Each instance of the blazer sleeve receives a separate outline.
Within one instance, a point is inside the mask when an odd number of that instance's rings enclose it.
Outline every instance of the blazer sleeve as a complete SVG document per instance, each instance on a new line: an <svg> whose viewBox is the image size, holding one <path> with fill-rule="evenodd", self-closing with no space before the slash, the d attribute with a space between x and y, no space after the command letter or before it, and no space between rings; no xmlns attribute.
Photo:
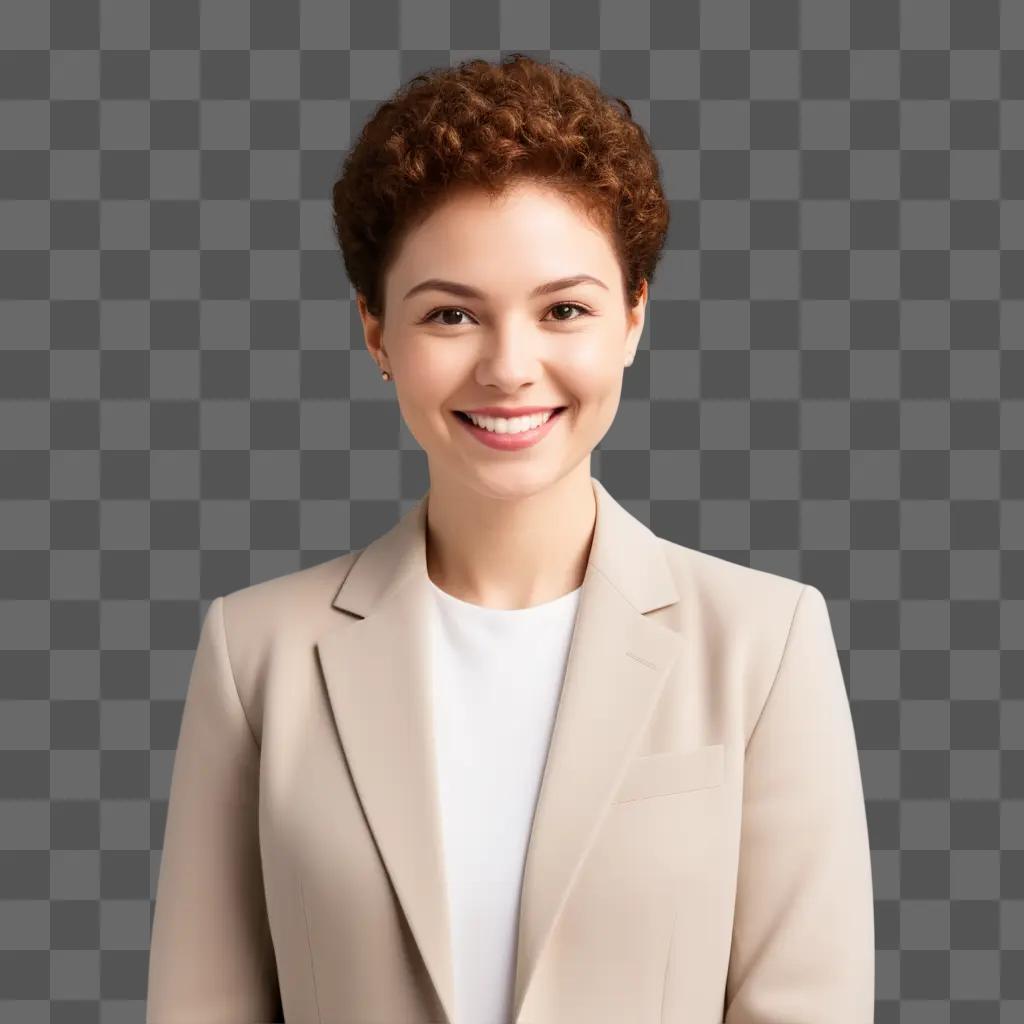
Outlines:
<svg viewBox="0 0 1024 1024"><path fill-rule="evenodd" d="M855 732L825 599L819 590L806 584L800 592L776 676L747 744L736 904L724 1012L725 1024L871 1024L874 1018L874 910L869 838Z"/></svg>
<svg viewBox="0 0 1024 1024"><path fill-rule="evenodd" d="M266 912L258 834L258 747L239 698L230 664L225 627L225 599L217 596L205 615L187 689L172 775L150 943L146 1024L248 1024L283 1021L273 945Z"/></svg>

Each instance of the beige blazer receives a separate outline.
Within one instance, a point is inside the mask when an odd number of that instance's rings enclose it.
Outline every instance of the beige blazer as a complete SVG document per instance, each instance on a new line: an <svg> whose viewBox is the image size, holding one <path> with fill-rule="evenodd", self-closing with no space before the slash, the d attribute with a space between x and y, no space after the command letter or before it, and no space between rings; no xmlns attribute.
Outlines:
<svg viewBox="0 0 1024 1024"><path fill-rule="evenodd" d="M826 604L819 589L659 539L591 477L597 498L596 526L523 875L513 1021L522 1024L862 1024L873 1020L874 940L870 850L855 734ZM464 1024L453 1016L453 978L432 728L424 516L428 495L365 549L213 599L203 623L186 696L172 778L152 929L147 1024L237 1024L286 1020L290 1024Z"/></svg>

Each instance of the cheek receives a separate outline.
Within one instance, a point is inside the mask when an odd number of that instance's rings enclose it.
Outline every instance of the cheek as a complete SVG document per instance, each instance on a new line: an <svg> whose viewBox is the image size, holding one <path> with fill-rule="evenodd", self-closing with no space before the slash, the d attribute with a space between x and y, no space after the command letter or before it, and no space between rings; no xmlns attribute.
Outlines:
<svg viewBox="0 0 1024 1024"><path fill-rule="evenodd" d="M625 349L620 335L613 338L602 334L598 336L577 339L578 343L573 343L573 339L568 339L564 356L557 364L558 372L579 386L580 390L597 395L606 394L609 390L618 387L624 370Z"/></svg>
<svg viewBox="0 0 1024 1024"><path fill-rule="evenodd" d="M580 425L592 436L591 441L596 444L596 438L603 437L611 428L620 409L623 378L621 368L613 373L605 372L584 378L584 384L576 393L578 397Z"/></svg>
<svg viewBox="0 0 1024 1024"><path fill-rule="evenodd" d="M622 390L623 380L623 367L609 362L605 357L601 359L577 359L571 367L566 368L564 378L568 391L583 410L601 408L610 404L617 405Z"/></svg>
<svg viewBox="0 0 1024 1024"><path fill-rule="evenodd" d="M396 367L395 386L403 408L411 416L422 418L431 418L438 415L442 406L447 405L458 380L453 371L439 364L438 360L430 358L425 351L409 352L400 366Z"/></svg>

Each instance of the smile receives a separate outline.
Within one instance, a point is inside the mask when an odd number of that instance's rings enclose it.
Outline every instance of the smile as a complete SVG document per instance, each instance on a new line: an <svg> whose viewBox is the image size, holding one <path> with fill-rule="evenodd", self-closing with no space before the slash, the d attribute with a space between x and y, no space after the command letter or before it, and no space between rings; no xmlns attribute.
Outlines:
<svg viewBox="0 0 1024 1024"><path fill-rule="evenodd" d="M468 432L483 444L493 449L506 451L522 449L536 444L550 433L564 411L564 407L556 410L543 422L535 427L514 433L500 432L477 426L463 413L456 411L454 415Z"/></svg>

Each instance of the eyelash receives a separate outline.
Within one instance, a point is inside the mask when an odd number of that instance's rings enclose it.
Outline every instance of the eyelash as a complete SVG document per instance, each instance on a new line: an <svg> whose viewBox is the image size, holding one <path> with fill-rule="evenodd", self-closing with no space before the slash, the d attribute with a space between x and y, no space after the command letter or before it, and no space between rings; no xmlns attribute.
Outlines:
<svg viewBox="0 0 1024 1024"><path fill-rule="evenodd" d="M547 312L562 306L572 307L581 311L580 316L554 321L567 323L584 317L593 315L590 309L577 302L562 301L554 304L548 308ZM457 311L469 316L468 312L458 307L439 307L423 318L420 323L428 323L440 313L448 311ZM453 327L464 326L463 324L435 324L444 327Z"/></svg>

